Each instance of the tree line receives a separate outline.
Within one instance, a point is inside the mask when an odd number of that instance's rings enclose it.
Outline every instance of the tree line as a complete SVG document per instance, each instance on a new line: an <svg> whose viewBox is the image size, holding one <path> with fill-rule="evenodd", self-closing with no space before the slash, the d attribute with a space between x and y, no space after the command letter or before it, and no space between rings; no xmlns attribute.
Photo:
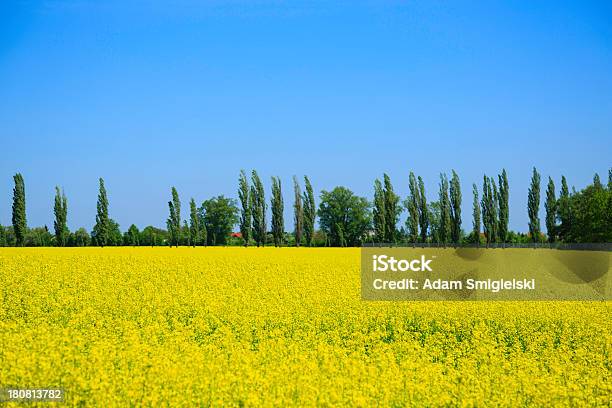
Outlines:
<svg viewBox="0 0 612 408"><path fill-rule="evenodd" d="M72 232L67 228L68 200L62 189L56 186L53 206L54 220L52 232L47 227L27 228L25 182L20 172L14 175L12 226L0 226L0 246L205 246L209 245L300 246L358 246L364 243L396 243L469 244L484 245L503 243L589 243L612 242L612 168L608 173L608 185L603 185L597 173L592 184L577 192L574 187L570 192L565 176L561 176L559 196L552 177L548 177L544 201L544 233L540 224L541 176L534 166L527 198L528 233L519 233L509 230L509 184L506 169L495 177L484 175L481 189L474 183L472 187L472 226L467 233L462 226L462 189L458 174L453 170L449 178L444 172L439 175L437 201L427 202L424 179L410 171L408 178L409 195L402 202L395 192L390 177L386 174L375 180L373 201L356 195L346 187L339 186L329 191L320 191L318 209L313 188L308 176L303 176L303 189L297 176L293 176L293 231L286 232L281 178L272 176L269 207L264 185L255 169L249 175L242 169L238 179L238 200L220 195L204 201L198 206L192 197L189 202L189 217L181 218L181 202L177 188L171 187L166 229L148 226L141 231L133 223L123 234L117 222L109 216L109 201L104 179L99 179L95 224L91 232L82 227ZM407 212L405 224L398 226L403 210ZM269 227L266 218L269 208L271 215ZM238 223L240 233L232 233Z"/></svg>

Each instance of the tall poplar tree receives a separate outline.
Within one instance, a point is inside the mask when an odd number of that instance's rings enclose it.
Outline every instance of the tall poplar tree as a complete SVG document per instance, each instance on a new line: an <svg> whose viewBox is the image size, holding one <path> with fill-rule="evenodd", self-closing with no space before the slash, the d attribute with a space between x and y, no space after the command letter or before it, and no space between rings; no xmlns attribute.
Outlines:
<svg viewBox="0 0 612 408"><path fill-rule="evenodd" d="M175 187L172 187L171 191L172 195L172 199L168 202L169 210L169 217L167 221L167 225L170 236L170 244L178 247L180 241L181 235L181 220L180 209L181 205L178 193Z"/></svg>
<svg viewBox="0 0 612 408"><path fill-rule="evenodd" d="M384 190L381 181L378 179L376 179L374 185L374 201L373 216L374 232L376 241L380 243L385 241L386 228L385 221L386 214L385 207L385 203Z"/></svg>
<svg viewBox="0 0 612 408"><path fill-rule="evenodd" d="M401 209L398 205L399 201L399 197L394 192L390 177L385 173L383 177L384 187L385 215L385 241L391 243L395 243L397 236L397 223Z"/></svg>
<svg viewBox="0 0 612 408"><path fill-rule="evenodd" d="M502 169L502 174L498 176L499 186L499 213L498 234L500 242L506 242L507 240L509 220L509 186L508 181L507 174L505 169Z"/></svg>
<svg viewBox="0 0 612 408"><path fill-rule="evenodd" d="M253 236L259 248L260 245L265 246L266 240L266 210L265 193L263 185L256 171L252 169L251 180L252 182L250 194L251 211L253 219Z"/></svg>
<svg viewBox="0 0 612 408"><path fill-rule="evenodd" d="M461 217L461 210L462 196L459 178L456 172L452 169L452 176L450 184L450 201L451 233L451 239L456 244L460 244L461 234L461 226L462 222Z"/></svg>
<svg viewBox="0 0 612 408"><path fill-rule="evenodd" d="M64 247L66 244L69 233L67 225L67 199L64 193L60 191L59 185L55 187L56 193L54 203L54 214L55 218L54 223L54 227L56 242L56 246Z"/></svg>
<svg viewBox="0 0 612 408"><path fill-rule="evenodd" d="M480 234L481 214L479 202L478 192L477 185L473 182L473 235L475 242L479 247L480 243Z"/></svg>
<svg viewBox="0 0 612 408"><path fill-rule="evenodd" d="M427 236L429 227L429 216L430 212L427 203L427 199L426 199L424 182L420 175L418 177L419 193L419 223L421 238L421 240L424 244L427 240Z"/></svg>
<svg viewBox="0 0 612 408"><path fill-rule="evenodd" d="M529 230L533 242L535 243L539 241L540 235L540 222L539 215L540 193L540 175L534 166L530 186L528 193L528 206L529 226Z"/></svg>
<svg viewBox="0 0 612 408"><path fill-rule="evenodd" d="M12 222L17 246L23 246L25 240L25 236L27 232L26 207L25 194L25 187L24 180L21 174L17 172L14 176L13 203L12 208Z"/></svg>
<svg viewBox="0 0 612 408"><path fill-rule="evenodd" d="M559 222L558 231L558 238L562 241L567 241L572 227L572 216L570 195L568 185L565 176L562 176L560 194L557 207L557 218Z"/></svg>
<svg viewBox="0 0 612 408"><path fill-rule="evenodd" d="M312 186L310 181L308 177L304 175L305 189L303 198L304 206L304 233L307 245L312 246L314 235L314 229L316 217L316 210L314 194Z"/></svg>
<svg viewBox="0 0 612 408"><path fill-rule="evenodd" d="M241 169L239 180L239 188L238 193L241 206L240 231L244 242L244 247L248 246L251 235L252 225L252 213L251 209L249 183L245 171Z"/></svg>
<svg viewBox="0 0 612 408"><path fill-rule="evenodd" d="M448 180L446 174L441 173L440 176L439 195L440 211L440 230L439 237L441 243L446 244L450 238L451 228L450 202L448 194Z"/></svg>
<svg viewBox="0 0 612 408"><path fill-rule="evenodd" d="M93 237L96 245L103 247L109 243L110 237L110 222L108 210L108 206L109 204L105 184L103 178L99 178L99 190L97 202L97 206L96 223L93 230Z"/></svg>
<svg viewBox="0 0 612 408"><path fill-rule="evenodd" d="M272 233L275 246L280 246L283 244L284 232L284 208L281 185L281 181L279 177L272 177L272 194L271 198L272 220Z"/></svg>
<svg viewBox="0 0 612 408"><path fill-rule="evenodd" d="M405 203L405 205L409 215L406 222L410 241L416 243L419 236L419 206L420 200L419 193L419 189L416 178L412 170L409 175L409 186L410 194Z"/></svg>
<svg viewBox="0 0 612 408"><path fill-rule="evenodd" d="M193 247L200 245L201 241L201 235L200 231L202 227L200 224L200 218L198 215L198 209L194 198L191 198L190 203L190 224L189 228L190 238L190 242Z"/></svg>
<svg viewBox="0 0 612 408"><path fill-rule="evenodd" d="M497 231L498 224L497 209L497 200L498 193L494 178L490 178L485 175L483 181L483 193L481 202L482 206L482 212L483 228L487 244L493 243L497 241L498 234Z"/></svg>
<svg viewBox="0 0 612 408"><path fill-rule="evenodd" d="M302 194L300 186L296 176L293 176L294 192L294 227L295 243L297 247L301 246L304 224L304 211L302 201Z"/></svg>
<svg viewBox="0 0 612 408"><path fill-rule="evenodd" d="M546 217L546 224L548 240L551 244L556 241L556 231L557 227L556 224L557 202L555 192L555 188L554 183L551 177L549 177L547 188L545 205Z"/></svg>

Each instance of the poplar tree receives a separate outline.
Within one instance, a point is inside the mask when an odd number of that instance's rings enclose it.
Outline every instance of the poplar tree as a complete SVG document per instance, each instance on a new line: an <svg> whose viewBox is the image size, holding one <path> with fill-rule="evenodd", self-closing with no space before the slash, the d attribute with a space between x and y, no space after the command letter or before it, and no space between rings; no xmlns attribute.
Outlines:
<svg viewBox="0 0 612 408"><path fill-rule="evenodd" d="M172 195L172 199L168 202L169 210L169 217L167 221L167 225L170 236L170 244L178 247L180 239L181 234L181 230L180 201L178 193L175 187L172 187L171 191Z"/></svg>
<svg viewBox="0 0 612 408"><path fill-rule="evenodd" d="M406 222L410 241L416 243L419 236L419 206L420 200L419 193L419 189L416 178L412 170L409 175L409 185L410 195L406 201L405 205L409 215Z"/></svg>
<svg viewBox="0 0 612 408"><path fill-rule="evenodd" d="M397 223L399 216L401 210L398 205L399 201L399 197L394 192L390 177L385 173L383 177L384 183L385 219L385 241L391 243L395 243L397 235Z"/></svg>
<svg viewBox="0 0 612 408"><path fill-rule="evenodd" d="M539 241L540 231L539 206L540 202L540 175L534 166L530 186L528 193L528 206L529 226L529 230L533 242L535 243Z"/></svg>
<svg viewBox="0 0 612 408"><path fill-rule="evenodd" d="M509 188L507 174L505 169L503 169L502 174L498 176L499 186L499 213L498 234L500 242L506 242L508 233L509 215Z"/></svg>
<svg viewBox="0 0 612 408"><path fill-rule="evenodd" d="M294 228L295 242L297 248L301 245L304 223L304 211L302 201L302 194L300 186L296 176L293 176L294 192Z"/></svg>
<svg viewBox="0 0 612 408"><path fill-rule="evenodd" d="M494 179L490 178L485 175L483 179L483 193L481 202L482 212L483 228L487 245L496 242L498 236L497 231L498 224L496 198L498 194Z"/></svg>
<svg viewBox="0 0 612 408"><path fill-rule="evenodd" d="M56 242L56 246L62 247L66 245L67 238L69 233L67 226L67 199L64 193L60 192L60 188L56 186L56 191L54 203L54 212L55 218L54 223L54 227Z"/></svg>
<svg viewBox="0 0 612 408"><path fill-rule="evenodd" d="M554 183L551 177L549 177L547 188L545 205L546 215L546 224L548 240L551 243L555 242L556 238L556 222L557 202L555 194L555 188Z"/></svg>
<svg viewBox="0 0 612 408"><path fill-rule="evenodd" d="M283 217L284 207L281 186L281 181L279 177L272 177L272 194L271 198L272 220L272 233L275 246L280 246L283 244L284 232L284 215Z"/></svg>
<svg viewBox="0 0 612 408"><path fill-rule="evenodd" d="M475 183L473 183L473 234L475 242L479 247L480 243L480 232L481 214L479 202L478 191L477 187Z"/></svg>
<svg viewBox="0 0 612 408"><path fill-rule="evenodd" d="M200 222L200 218L198 215L198 211L196 203L194 199L195 198L191 198L190 203L190 224L189 228L190 240L191 245L194 247L200 244L200 235L201 237L200 231L201 227Z"/></svg>
<svg viewBox="0 0 612 408"><path fill-rule="evenodd" d="M306 239L306 243L308 246L312 246L314 235L314 229L316 217L316 211L315 200L312 186L308 177L304 175L305 189L303 198L304 206L304 234Z"/></svg>
<svg viewBox="0 0 612 408"><path fill-rule="evenodd" d="M110 227L110 221L108 211L108 199L103 178L99 178L99 191L97 205L96 223L93 230L93 234L96 245L103 247L109 243Z"/></svg>
<svg viewBox="0 0 612 408"><path fill-rule="evenodd" d="M451 229L451 215L450 202L448 194L448 180L446 174L441 173L440 176L439 192L440 214L440 235L439 233L440 242L446 245L450 237Z"/></svg>
<svg viewBox="0 0 612 408"><path fill-rule="evenodd" d="M250 198L249 183L245 171L241 169L239 180L239 188L238 193L241 206L240 231L244 242L244 246L247 247L251 236L252 224L252 216Z"/></svg>
<svg viewBox="0 0 612 408"><path fill-rule="evenodd" d="M386 229L385 222L386 211L385 210L385 200L383 187L381 181L378 179L376 179L374 185L374 199L373 218L374 230L375 238L378 243L384 242L385 240Z"/></svg>
<svg viewBox="0 0 612 408"><path fill-rule="evenodd" d="M461 217L461 209L462 197L459 178L456 172L452 169L452 176L450 184L450 201L451 233L452 241L456 244L460 244L461 234L461 226L462 222Z"/></svg>
<svg viewBox="0 0 612 408"><path fill-rule="evenodd" d="M263 185L256 171L252 170L251 178L252 182L250 194L251 212L253 219L253 236L259 248L260 245L265 246L266 236L266 222L265 215L266 211L265 194Z"/></svg>
<svg viewBox="0 0 612 408"><path fill-rule="evenodd" d="M12 222L17 246L23 246L25 240L25 236L27 232L26 207L25 194L25 187L24 180L21 174L17 172L14 176L13 203L12 208Z"/></svg>
<svg viewBox="0 0 612 408"><path fill-rule="evenodd" d="M557 207L557 218L559 222L558 233L558 238L562 241L567 241L572 227L571 224L572 215L571 212L571 203L569 190L565 176L562 176L561 183L561 187L560 194Z"/></svg>
<svg viewBox="0 0 612 408"><path fill-rule="evenodd" d="M421 240L424 244L427 240L427 235L429 227L429 210L425 193L425 188L423 179L418 175L419 195L419 223L421 238Z"/></svg>

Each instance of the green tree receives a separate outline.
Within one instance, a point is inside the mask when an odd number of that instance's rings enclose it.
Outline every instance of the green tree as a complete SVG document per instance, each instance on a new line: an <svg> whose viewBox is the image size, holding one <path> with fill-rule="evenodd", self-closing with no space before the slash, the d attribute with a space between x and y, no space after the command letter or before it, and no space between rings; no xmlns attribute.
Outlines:
<svg viewBox="0 0 612 408"><path fill-rule="evenodd" d="M304 225L304 211L302 201L302 194L300 186L296 176L293 177L294 191L294 228L295 242L298 247L301 245L302 238Z"/></svg>
<svg viewBox="0 0 612 408"><path fill-rule="evenodd" d="M91 245L91 238L89 234L85 228L79 228L73 233L71 233L68 241L68 245L74 247L83 247Z"/></svg>
<svg viewBox="0 0 612 408"><path fill-rule="evenodd" d="M540 193L540 175L534 166L530 187L528 193L528 205L529 227L529 232L533 242L539 242L540 238L540 222L539 215Z"/></svg>
<svg viewBox="0 0 612 408"><path fill-rule="evenodd" d="M203 224L207 232L208 245L225 245L230 234L234 226L238 223L239 219L238 215L239 210L234 200L221 195L204 201L200 209L201 218L203 219Z"/></svg>
<svg viewBox="0 0 612 408"><path fill-rule="evenodd" d="M251 211L253 219L253 236L259 248L260 245L265 246L266 240L266 210L265 193L263 185L256 171L254 169L251 176L252 182L250 196Z"/></svg>
<svg viewBox="0 0 612 408"><path fill-rule="evenodd" d="M462 197L459 177L453 169L450 184L450 208L451 230L451 238L454 244L459 244L461 239L461 226L462 222L461 215L461 209Z"/></svg>
<svg viewBox="0 0 612 408"><path fill-rule="evenodd" d="M239 178L239 188L238 193L241 206L240 231L244 242L244 246L247 247L251 238L252 222L252 216L250 198L250 187L245 170L241 170Z"/></svg>
<svg viewBox="0 0 612 408"><path fill-rule="evenodd" d="M54 213L55 217L54 224L55 240L56 246L62 247L66 245L69 237L70 233L67 226L67 199L64 193L60 192L60 188L56 185L56 191L54 203Z"/></svg>
<svg viewBox="0 0 612 408"><path fill-rule="evenodd" d="M170 235L170 246L175 245L173 246L178 247L180 241L181 233L181 222L180 209L181 205L178 193L175 187L172 187L171 191L172 195L172 199L168 202L169 210L169 218L167 219L167 223L168 231Z"/></svg>
<svg viewBox="0 0 612 408"><path fill-rule="evenodd" d="M96 223L92 233L92 237L95 245L103 247L108 245L109 240L110 222L108 210L108 206L109 204L104 182L103 178L99 178L99 191L97 203L97 208Z"/></svg>
<svg viewBox="0 0 612 408"><path fill-rule="evenodd" d="M394 193L393 187L390 178L387 174L383 174L384 190L385 212L385 241L391 243L395 243L398 234L397 231L397 223L401 212L401 208L399 205L399 196Z"/></svg>
<svg viewBox="0 0 612 408"><path fill-rule="evenodd" d="M497 229L499 224L498 222L497 209L497 198L498 194L494 179L495 178L490 178L485 175L483 181L483 193L481 202L482 210L483 229L485 236L487 245L496 242L498 237Z"/></svg>
<svg viewBox="0 0 612 408"><path fill-rule="evenodd" d="M422 242L424 243L427 241L427 237L429 225L429 215L430 213L425 193L425 188L423 179L418 175L419 195L419 224Z"/></svg>
<svg viewBox="0 0 612 408"><path fill-rule="evenodd" d="M109 219L108 242L106 243L110 246L121 246L123 242L123 236L121 232L119 224L113 219Z"/></svg>
<svg viewBox="0 0 612 408"><path fill-rule="evenodd" d="M326 233L332 246L359 246L364 240L371 225L370 205L366 198L356 196L353 192L344 187L336 187L331 191L321 191L321 201L318 212L319 216L321 229Z"/></svg>
<svg viewBox="0 0 612 408"><path fill-rule="evenodd" d="M4 247L8 246L7 238L6 235L6 231L4 226L0 225L0 247Z"/></svg>
<svg viewBox="0 0 612 408"><path fill-rule="evenodd" d="M451 217L450 212L451 212L449 196L448 195L448 180L446 174L441 173L440 176L439 192L440 214L440 226L439 235L440 243L446 244L450 238L451 228Z"/></svg>
<svg viewBox="0 0 612 408"><path fill-rule="evenodd" d="M316 210L315 199L313 189L310 181L308 177L304 176L305 187L305 191L303 196L304 208L304 234L307 246L312 246L313 240L315 233Z"/></svg>
<svg viewBox="0 0 612 408"><path fill-rule="evenodd" d="M556 231L557 227L556 223L557 205L557 200L555 194L555 188L554 183L551 177L549 177L547 188L545 205L546 215L546 224L548 239L549 242L552 243L556 241Z"/></svg>
<svg viewBox="0 0 612 408"><path fill-rule="evenodd" d="M501 175L498 175L499 187L499 210L498 214L499 216L498 229L498 233L499 241L503 243L507 241L508 228L509 220L509 186L508 181L507 174L504 168Z"/></svg>
<svg viewBox="0 0 612 408"><path fill-rule="evenodd" d="M569 190L565 176L562 176L560 194L557 206L557 219L559 223L557 231L557 236L561 241L566 242L570 239L570 232L572 229L572 219L571 202Z"/></svg>
<svg viewBox="0 0 612 408"><path fill-rule="evenodd" d="M27 231L26 208L25 187L24 180L21 174L17 172L14 176L13 203L12 208L12 222L17 246L24 246Z"/></svg>
<svg viewBox="0 0 612 408"><path fill-rule="evenodd" d="M473 182L473 238L475 243L479 246L480 244L480 234L481 214L479 202L478 192L477 185Z"/></svg>
<svg viewBox="0 0 612 408"><path fill-rule="evenodd" d="M442 243L441 234L441 207L440 202L434 201L429 204L427 209L428 213L429 226L429 238L432 243Z"/></svg>
<svg viewBox="0 0 612 408"><path fill-rule="evenodd" d="M381 181L378 179L376 179L374 185L374 195L373 218L374 236L376 241L380 243L385 241L386 228L385 221L386 214L385 207L385 200L383 187Z"/></svg>
<svg viewBox="0 0 612 408"><path fill-rule="evenodd" d="M190 242L193 247L201 244L201 232L200 219L198 215L198 211L195 200L191 197L190 204L190 224L189 228Z"/></svg>
<svg viewBox="0 0 612 408"><path fill-rule="evenodd" d="M406 221L407 230L408 230L409 241L416 243L419 236L419 204L420 206L419 187L416 178L412 170L409 175L409 187L410 195L404 204L408 212L408 217Z"/></svg>
<svg viewBox="0 0 612 408"><path fill-rule="evenodd" d="M281 180L277 177L272 177L272 192L271 199L272 221L272 233L275 246L283 246L284 230L284 206L281 187Z"/></svg>
<svg viewBox="0 0 612 408"><path fill-rule="evenodd" d="M138 228L135 224L132 224L128 229L126 233L126 237L127 239L125 243L126 245L135 246L139 246L140 244L140 232Z"/></svg>

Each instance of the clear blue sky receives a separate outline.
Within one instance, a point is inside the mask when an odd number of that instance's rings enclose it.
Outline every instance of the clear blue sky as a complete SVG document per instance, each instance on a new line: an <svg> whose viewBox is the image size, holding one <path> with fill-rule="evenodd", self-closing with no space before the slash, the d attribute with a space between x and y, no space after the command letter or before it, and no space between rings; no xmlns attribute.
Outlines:
<svg viewBox="0 0 612 408"><path fill-rule="evenodd" d="M287 229L291 229L291 175L309 174L317 191L343 185L371 198L374 178L388 172L403 199L406 195L409 170L425 177L430 201L436 197L439 172L454 169L462 176L464 228L471 229L471 184L506 167L510 178L510 227L524 232L527 228L526 199L531 167L535 164L544 177L566 175L570 184L582 188L597 171L605 181L612 156L612 2L456 2L346 1L324 2L154 0L118 1L71 0L23 1L12 0L0 2L0 224L10 224L12 175L19 170L25 176L29 226L52 225L53 186L63 186L69 199L69 228L94 224L98 176L106 178L111 214L125 231L130 224L164 226L171 185L177 186L186 208L191 195L199 202L219 193L235 197L239 169L257 168L269 188L269 176L280 175L285 186Z"/></svg>

